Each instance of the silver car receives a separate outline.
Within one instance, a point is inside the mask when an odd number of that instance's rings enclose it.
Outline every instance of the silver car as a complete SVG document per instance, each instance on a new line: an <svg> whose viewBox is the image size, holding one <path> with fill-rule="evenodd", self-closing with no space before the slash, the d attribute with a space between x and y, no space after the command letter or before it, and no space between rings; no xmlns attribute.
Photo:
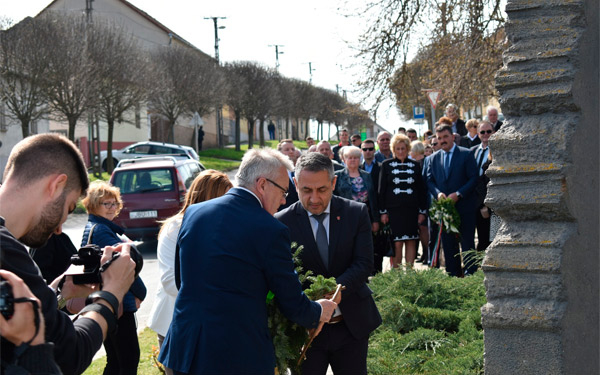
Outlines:
<svg viewBox="0 0 600 375"><path fill-rule="evenodd" d="M166 143L147 141L145 142L139 142L125 147L119 150L113 150L112 155L115 168L119 161L124 159L128 159L152 157L164 155L180 155L185 156L193 160L199 161L199 156L192 147ZM100 156L100 160L103 171L107 170L106 165L107 151L101 151Z"/></svg>

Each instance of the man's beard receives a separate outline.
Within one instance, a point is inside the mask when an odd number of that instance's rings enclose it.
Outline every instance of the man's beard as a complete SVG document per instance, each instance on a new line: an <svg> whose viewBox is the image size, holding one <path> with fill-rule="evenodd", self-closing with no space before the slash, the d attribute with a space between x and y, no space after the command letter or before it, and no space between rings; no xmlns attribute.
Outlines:
<svg viewBox="0 0 600 375"><path fill-rule="evenodd" d="M53 202L50 203L45 206L40 219L33 229L28 232L19 239L24 244L32 248L38 248L44 246L53 232L57 229L62 219L63 212L66 199L66 190L62 195Z"/></svg>

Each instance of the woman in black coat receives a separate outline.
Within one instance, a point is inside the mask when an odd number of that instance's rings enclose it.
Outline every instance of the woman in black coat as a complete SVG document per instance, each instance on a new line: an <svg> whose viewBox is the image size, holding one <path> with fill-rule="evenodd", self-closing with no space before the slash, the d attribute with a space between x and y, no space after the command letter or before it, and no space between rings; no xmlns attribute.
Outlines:
<svg viewBox="0 0 600 375"><path fill-rule="evenodd" d="M406 249L406 263L411 266L414 264L419 236L418 222L425 222L426 206L426 188L421 175L421 168L419 163L408 157L411 147L410 139L402 134L396 134L392 139L392 151L395 158L386 160L382 164L380 173L379 192L379 202L382 224L390 223L392 234L392 240L394 244L395 255L392 259L392 267L397 267L401 264L403 255L402 248Z"/></svg>

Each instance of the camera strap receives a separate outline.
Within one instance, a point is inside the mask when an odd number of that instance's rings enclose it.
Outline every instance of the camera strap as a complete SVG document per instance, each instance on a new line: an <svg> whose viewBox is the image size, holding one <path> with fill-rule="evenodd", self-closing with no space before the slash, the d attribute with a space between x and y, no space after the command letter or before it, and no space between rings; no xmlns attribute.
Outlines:
<svg viewBox="0 0 600 375"><path fill-rule="evenodd" d="M96 228L97 223L96 223L92 225L88 234L88 238L87 245L94 244L90 241L92 240L92 236L95 226Z"/></svg>

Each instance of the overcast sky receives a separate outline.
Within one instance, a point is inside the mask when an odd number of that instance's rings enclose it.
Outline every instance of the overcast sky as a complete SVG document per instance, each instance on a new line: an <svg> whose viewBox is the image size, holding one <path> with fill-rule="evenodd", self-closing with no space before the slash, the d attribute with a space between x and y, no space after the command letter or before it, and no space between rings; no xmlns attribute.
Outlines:
<svg viewBox="0 0 600 375"><path fill-rule="evenodd" d="M208 54L214 57L214 28L212 20L205 20L204 17L228 17L218 23L226 28L219 30L220 46L219 50L221 62L241 60L256 61L275 68L275 48L268 45L281 45L279 59L281 72L284 76L297 78L309 81L309 63L313 64L313 84L336 91L336 85L347 91L349 100L358 101L358 95L352 93L358 70L350 66L357 62L353 57L354 53L351 48L364 28L365 19L345 16L354 8L363 6L365 0L305 0L301 1L281 0L262 0L258 1L238 0L201 1L187 0L128 0L133 4L159 21L183 38ZM0 14L8 17L17 22L28 16L34 16L49 4L51 0L0 0ZM389 103L377 113L378 123L389 130L398 129L400 119L394 108L388 111ZM86 0L80 0L84 8Z"/></svg>

